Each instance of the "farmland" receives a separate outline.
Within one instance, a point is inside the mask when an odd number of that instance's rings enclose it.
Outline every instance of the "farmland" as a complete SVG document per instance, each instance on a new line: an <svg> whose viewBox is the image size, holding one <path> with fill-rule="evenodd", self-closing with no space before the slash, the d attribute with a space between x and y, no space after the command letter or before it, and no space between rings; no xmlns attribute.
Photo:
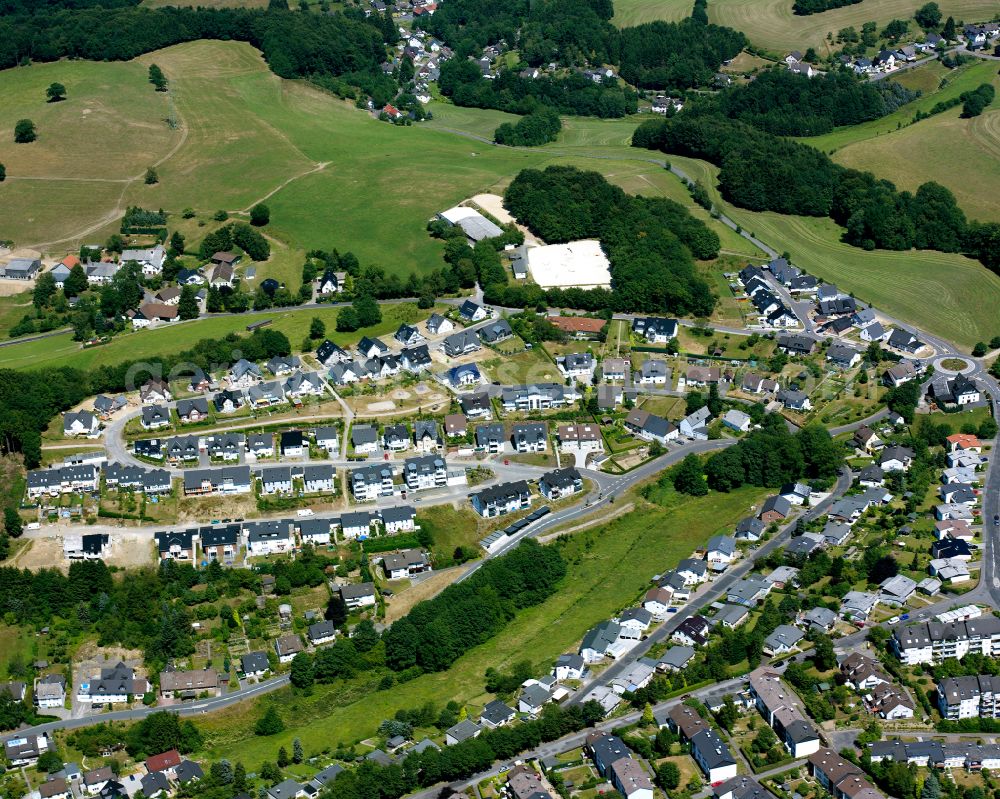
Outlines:
<svg viewBox="0 0 1000 799"><path fill-rule="evenodd" d="M1000 300L1000 278L977 262L959 255L927 251L866 251L841 243L841 229L831 220L824 218L785 216L774 213L755 213L732 207L721 201L715 188L716 169L707 163L685 158L671 157L671 161L705 185L723 210L745 229L789 252L794 262L814 275L835 283L891 315L908 321L930 332L969 347L977 341L991 338L997 327L991 308Z"/></svg>
<svg viewBox="0 0 1000 799"><path fill-rule="evenodd" d="M851 26L859 30L864 22L874 21L881 27L895 18L910 19L920 3L913 0L865 0L861 3L807 16L797 16L792 12L793 0L715 0L709 4L709 17L711 22L732 27L745 33L753 44L782 55L793 48L803 52L812 45L822 57L831 45L826 39L828 33L836 34L840 29ZM953 15L956 20L984 21L995 13L995 5L984 0L944 0L939 4L944 15ZM675 0L666 0L661 4L665 15L674 14Z"/></svg>
<svg viewBox="0 0 1000 799"><path fill-rule="evenodd" d="M961 107L957 107L896 131L852 143L837 150L832 158L845 166L870 171L894 181L900 188L914 190L924 181L934 180L949 188L969 217L986 221L1000 221L1000 211L995 200L995 187L1000 177L1000 105L996 101L980 116L970 119L960 118ZM989 62L968 71L962 83L976 85L992 79L995 86L1000 87L1000 77L996 73L995 63Z"/></svg>
<svg viewBox="0 0 1000 799"><path fill-rule="evenodd" d="M691 4L685 0L618 0L614 3L615 13L612 22L619 27L630 27L658 20L673 21L679 21L689 16L691 12Z"/></svg>
<svg viewBox="0 0 1000 799"><path fill-rule="evenodd" d="M507 150L422 128L396 128L379 122L349 105L302 83L280 80L269 71L259 53L246 44L201 41L169 48L127 63L60 62L10 70L0 74L0 127L10 130L16 119L31 116L39 128L39 140L31 145L15 145L6 137L0 145L0 160L7 165L8 179L0 196L0 235L24 246L61 242L64 250L86 241L102 240L117 227L116 217L131 203L178 213L187 206L206 214L220 208L237 214L265 197L273 212L269 234L301 250L317 247L353 250L364 263L375 263L403 275L440 267L440 245L426 236L427 217L538 160L535 153ZM170 79L170 94L157 94L146 80L147 66L156 62ZM59 104L44 103L45 87L54 80L66 84L69 99ZM141 178L150 164L156 164L160 183L146 187ZM385 243L393 241L392 256L387 256ZM176 130L164 120L175 117Z"/></svg>

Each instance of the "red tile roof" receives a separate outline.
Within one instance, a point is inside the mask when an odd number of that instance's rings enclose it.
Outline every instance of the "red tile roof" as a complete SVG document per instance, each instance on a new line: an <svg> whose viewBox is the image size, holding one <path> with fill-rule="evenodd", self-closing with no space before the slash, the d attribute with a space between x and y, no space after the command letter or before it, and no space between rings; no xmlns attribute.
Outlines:
<svg viewBox="0 0 1000 799"><path fill-rule="evenodd" d="M151 757L147 759L145 764L148 772L152 773L166 770L174 768L181 763L181 759L177 750L173 749Z"/></svg>

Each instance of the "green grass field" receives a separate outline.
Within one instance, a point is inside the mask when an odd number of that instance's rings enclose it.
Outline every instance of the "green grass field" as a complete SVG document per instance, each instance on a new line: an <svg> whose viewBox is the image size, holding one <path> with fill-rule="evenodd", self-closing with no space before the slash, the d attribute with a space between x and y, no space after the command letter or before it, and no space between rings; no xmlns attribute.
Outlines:
<svg viewBox="0 0 1000 799"><path fill-rule="evenodd" d="M793 49L804 52L811 45L823 56L833 43L827 43L826 36L853 25L858 31L866 21L876 21L880 28L894 18L911 20L911 31L916 29L911 17L920 4L909 0L866 0L858 4L807 16L797 16L792 12L793 0L713 0L709 5L709 17L711 22L732 27L745 33L753 44L782 54ZM957 21L984 21L995 16L996 6L987 0L944 0L939 4L945 17L952 14ZM664 19L672 18L677 0L662 0Z"/></svg>
<svg viewBox="0 0 1000 799"><path fill-rule="evenodd" d="M730 206L721 200L715 187L716 168L705 162L671 156L672 162L703 183L723 210L746 230L790 253L794 262L812 274L838 285L888 313L959 344L971 347L974 342L991 338L998 326L992 309L1000 299L1000 278L977 262L959 255L925 251L894 252L890 251L866 251L841 243L841 229L830 219L750 212Z"/></svg>
<svg viewBox="0 0 1000 799"><path fill-rule="evenodd" d="M954 193L960 205L969 217L986 221L1000 221L1000 210L995 197L995 188L1000 178L1000 102L995 101L981 116L962 120L960 106L909 126L846 145L834 152L834 160L846 166L875 173L893 180L901 189L915 190L921 183L931 180L941 183ZM918 101L923 107L989 81L1000 88L995 61L974 65L942 93Z"/></svg>
<svg viewBox="0 0 1000 799"><path fill-rule="evenodd" d="M440 244L428 238L424 225L433 214L542 159L536 152L508 150L422 127L393 128L306 84L281 80L271 73L257 51L244 44L202 41L169 48L127 63L60 62L0 72L0 127L10 129L19 117L32 117L39 127L39 140L31 145L0 144L0 160L7 165L8 179L0 196L0 237L58 252L73 249L82 241L99 241L115 229L118 215L127 203L179 212L186 207L209 213L219 208L238 213L264 198L273 211L269 234L301 250L319 247L354 251L364 264L378 264L401 275L440 267ZM145 79L148 64L156 62L170 79L170 95L156 93ZM69 100L52 106L44 102L44 88L56 79L67 86ZM149 164L157 164L160 183L146 187L140 178ZM172 112L181 125L172 131L164 121Z"/></svg>
<svg viewBox="0 0 1000 799"><path fill-rule="evenodd" d="M679 21L691 15L691 3L686 0L615 0L614 6L615 12L612 22L619 27L630 27L658 20L673 21Z"/></svg>
<svg viewBox="0 0 1000 799"><path fill-rule="evenodd" d="M116 337L107 345L82 350L69 333L45 339L0 348L0 368L30 369L68 365L86 370L97 366L147 358L179 352L204 338L220 338L232 332L245 333L245 325L265 319L273 319L273 328L287 334L293 349L297 350L307 333L313 316L321 318L326 325L328 338L342 345L358 341L362 335L391 335L403 321L412 323L429 315L430 311L421 311L413 304L382 305L382 322L378 325L352 333L335 332L337 309L330 308L298 310L278 309L265 315L236 315L207 318L194 323L180 323L170 326L124 334Z"/></svg>
<svg viewBox="0 0 1000 799"><path fill-rule="evenodd" d="M745 489L698 499L678 497L671 489L663 507L644 506L601 527L573 535L562 551L570 567L561 591L539 606L522 612L499 636L466 654L447 672L423 676L394 688L365 695L360 687L352 691L342 685L316 689L312 698L300 698L282 690L272 698L284 717L287 730L276 736L262 738L252 735L253 720L262 712L259 702L247 702L198 722L208 735L208 753L212 758L227 757L242 760L250 771L266 759L272 760L279 745L288 747L295 736L327 746L363 739L374 732L380 722L402 708L415 708L430 700L442 707L450 699L478 708L489 698L483 687L483 673L487 667L508 668L518 660L529 659L537 667L546 669L559 654L575 650L582 635L592 625L636 600L647 587L650 576L676 563L713 534L725 531L767 493L761 489Z"/></svg>

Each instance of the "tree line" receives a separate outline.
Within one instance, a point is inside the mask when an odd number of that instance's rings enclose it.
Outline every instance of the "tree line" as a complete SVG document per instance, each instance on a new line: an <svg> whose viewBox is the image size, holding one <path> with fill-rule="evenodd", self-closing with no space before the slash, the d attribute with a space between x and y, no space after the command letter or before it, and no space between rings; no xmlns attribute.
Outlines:
<svg viewBox="0 0 1000 799"><path fill-rule="evenodd" d="M0 368L0 453L22 452L28 469L36 467L41 459L41 432L46 429L54 417L96 394L130 391L149 378L172 375L173 369L183 367L186 373L197 367L207 371L234 362L234 352L238 350L244 358L255 361L266 360L274 356L290 354L291 348L287 337L279 331L265 328L246 336L230 334L220 339L203 338L189 350L139 361L125 361L115 365L103 365L84 370L66 366L27 371Z"/></svg>
<svg viewBox="0 0 1000 799"><path fill-rule="evenodd" d="M522 76L512 70L503 70L492 80L485 78L476 62L457 57L442 63L438 84L442 94L460 106L495 109L520 114L529 114L543 105L564 114L595 116L602 118L620 118L637 111L637 94L614 79L597 84L584 75L573 72L560 76L541 75L534 79Z"/></svg>
<svg viewBox="0 0 1000 799"><path fill-rule="evenodd" d="M520 221L549 244L589 238L598 238L609 260L613 290L578 291L583 304L571 306L592 310L605 309L672 313L682 315L708 316L716 302L706 281L697 274L693 258L713 259L719 251L719 237L678 203L662 198L646 198L627 194L597 173L564 166L551 166L542 171L530 169L521 171L505 192L505 206ZM491 287L491 295L524 306L531 292L518 286L505 288L506 272L500 281L479 284ZM573 290L563 290L559 297L549 293L548 300L567 299Z"/></svg>
<svg viewBox="0 0 1000 799"><path fill-rule="evenodd" d="M769 414L764 417L761 428L753 431L733 446L713 455L705 462L704 471L709 487L721 491L729 491L744 485L773 488L804 478L827 481L835 476L843 463L844 453L843 447L833 440L826 429L820 424L809 425L792 434L780 414Z"/></svg>
<svg viewBox="0 0 1000 799"><path fill-rule="evenodd" d="M632 145L702 159L719 166L719 185L723 198L747 210L830 217L845 229L843 241L865 249L933 249L945 252L963 252L995 271L1000 271L1000 223L968 222L950 190L932 181L922 184L915 193L898 190L892 182L836 164L825 154L805 144L787 140L714 112L646 122L634 132Z"/></svg>
<svg viewBox="0 0 1000 799"><path fill-rule="evenodd" d="M451 585L437 597L419 603L403 618L394 623L384 634L386 664L393 670L402 672L415 667L429 672L445 670L466 651L496 635L521 609L539 604L551 595L566 572L566 564L556 549L542 546L531 540L526 540L508 555L484 563L468 580Z"/></svg>

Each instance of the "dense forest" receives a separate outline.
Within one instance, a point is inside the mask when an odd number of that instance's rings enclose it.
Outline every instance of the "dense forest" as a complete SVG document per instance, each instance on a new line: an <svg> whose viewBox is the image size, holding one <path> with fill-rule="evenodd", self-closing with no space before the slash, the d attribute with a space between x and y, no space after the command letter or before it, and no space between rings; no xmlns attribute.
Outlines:
<svg viewBox="0 0 1000 799"><path fill-rule="evenodd" d="M845 229L843 241L867 249L934 249L947 252L964 252L995 271L1000 271L1000 224L968 222L950 190L931 181L920 186L916 192L900 191L891 182L835 164L827 155L807 145L787 140L715 113L649 121L636 129L632 145L702 159L720 166L719 183L723 198L744 209L814 216L829 216Z"/></svg>
<svg viewBox="0 0 1000 799"><path fill-rule="evenodd" d="M697 107L705 112L717 110L728 118L744 122L760 130L783 136L813 136L828 133L836 127L853 125L883 117L916 98L917 94L892 81L866 82L844 72L830 72L809 78L781 67L761 72L751 83L730 88Z"/></svg>
<svg viewBox="0 0 1000 799"><path fill-rule="evenodd" d="M621 77L640 88L680 90L709 85L723 62L736 56L748 43L744 34L729 28L702 23L691 18L678 22L657 21L621 30Z"/></svg>
<svg viewBox="0 0 1000 799"><path fill-rule="evenodd" d="M707 284L696 272L694 258L705 259L716 257L720 245L717 235L680 205L664 198L651 199L629 195L599 174L561 166L550 166L543 171L523 170L505 192L505 205L517 219L548 243L558 243L587 238L598 238L610 262L613 290L611 294L612 310L663 312L681 315L708 316L716 301ZM504 300L514 299L520 287L515 287L507 292L499 292Z"/></svg>
<svg viewBox="0 0 1000 799"><path fill-rule="evenodd" d="M116 7L112 8L80 8L60 2L57 9L37 3L37 13L30 13L15 2L11 13L0 17L0 68L8 68L29 61L51 61L66 57L99 60L129 60L141 54L183 42L201 39L244 40L262 51L271 69L281 77L292 78L319 75L357 77L360 84L373 81L385 56L385 40L396 35L394 26L375 14L367 22L359 12L356 19L343 14L317 15L275 10Z"/></svg>
<svg viewBox="0 0 1000 799"><path fill-rule="evenodd" d="M465 59L456 58L442 63L439 85L442 94L461 106L496 109L519 114L529 114L544 105L564 114L596 116L602 118L619 118L637 111L637 95L617 80L597 84L583 74L571 73L561 76L540 76L534 79L522 77L515 71L505 70L491 80L484 77L476 63Z"/></svg>

